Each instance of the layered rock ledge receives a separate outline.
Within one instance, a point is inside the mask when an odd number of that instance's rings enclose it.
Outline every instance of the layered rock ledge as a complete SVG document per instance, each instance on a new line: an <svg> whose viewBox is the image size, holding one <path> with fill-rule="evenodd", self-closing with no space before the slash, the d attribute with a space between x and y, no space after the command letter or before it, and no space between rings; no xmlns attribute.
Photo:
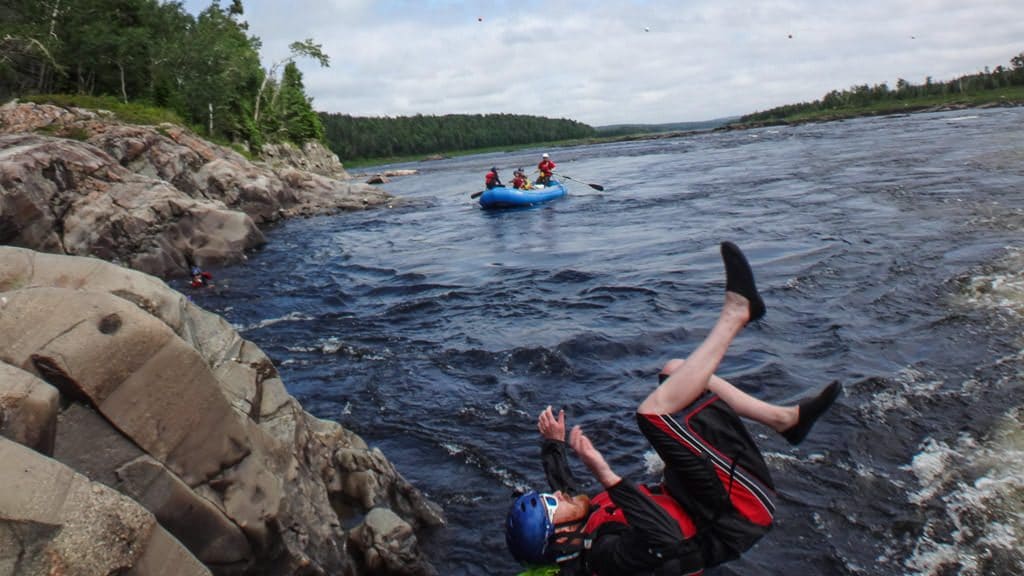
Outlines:
<svg viewBox="0 0 1024 576"><path fill-rule="evenodd" d="M242 338L226 321L197 307L157 278L92 258L64 256L0 246L0 493L0 573L26 574L237 575L295 575L432 574L417 542L417 532L445 523L439 509L407 482L380 452L340 425L312 417L288 394L272 362L258 347Z"/></svg>
<svg viewBox="0 0 1024 576"><path fill-rule="evenodd" d="M351 179L333 154L313 142L300 151L283 145L264 149L268 162L251 162L232 149L210 143L178 125L140 126L118 122L108 113L46 105L12 102L0 107L0 243L47 252L100 258L165 278L188 273L190 259L204 268L243 260L247 251L265 242L259 227L290 216L323 214L388 205L395 200L385 191Z"/></svg>

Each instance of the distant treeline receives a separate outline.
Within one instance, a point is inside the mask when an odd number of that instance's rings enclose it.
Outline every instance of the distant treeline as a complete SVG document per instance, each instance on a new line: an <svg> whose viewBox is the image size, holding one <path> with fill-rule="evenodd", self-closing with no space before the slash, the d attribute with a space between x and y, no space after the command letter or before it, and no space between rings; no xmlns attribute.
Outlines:
<svg viewBox="0 0 1024 576"><path fill-rule="evenodd" d="M932 96L948 98L1013 86L1024 86L1024 52L1011 59L1011 68L1000 65L990 71L987 66L982 72L963 76L946 82L935 82L929 76L923 84L915 85L903 79L897 81L895 88L890 87L885 83L873 85L858 85L842 91L833 90L819 100L782 106L744 116L739 119L739 123L781 120L798 114L867 107L878 103L895 102Z"/></svg>
<svg viewBox="0 0 1024 576"><path fill-rule="evenodd" d="M481 114L425 115L390 117L356 117L345 114L320 113L320 119L325 129L326 141L331 150L343 160L398 157L557 141L593 137L596 131L590 126L573 120L509 114Z"/></svg>
<svg viewBox="0 0 1024 576"><path fill-rule="evenodd" d="M10 98L54 93L114 97L123 103L141 104L168 109L206 135L258 146L265 141L320 139L322 128L303 87L301 74L293 62L299 56L314 58L326 67L328 59L311 39L291 44L291 55L263 70L259 57L260 39L249 34L241 0L227 0L224 8L215 0L196 17L185 11L180 1L142 0L3 0L0 4L0 103Z"/></svg>
<svg viewBox="0 0 1024 576"><path fill-rule="evenodd" d="M736 118L723 118L706 121L653 124L620 124L595 127L598 137L605 137L628 136L643 134L652 134L672 132L685 132L715 129L738 119Z"/></svg>

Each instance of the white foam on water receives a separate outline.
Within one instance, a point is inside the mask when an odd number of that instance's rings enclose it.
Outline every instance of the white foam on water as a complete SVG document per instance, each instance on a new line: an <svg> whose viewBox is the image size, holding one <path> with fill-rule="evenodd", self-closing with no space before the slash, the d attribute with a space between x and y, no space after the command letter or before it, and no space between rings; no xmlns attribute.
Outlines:
<svg viewBox="0 0 1024 576"><path fill-rule="evenodd" d="M991 309L1012 314L1017 317L1024 317L1024 249L1009 246L1005 255L994 265L993 269L974 275L965 282L961 292L954 303L967 307Z"/></svg>
<svg viewBox="0 0 1024 576"><path fill-rule="evenodd" d="M962 433L952 445L930 438L925 440L909 467L919 483L910 493L909 502L926 510L942 510L926 522L913 553L903 564L914 576L1013 574L1024 574L1024 407L1009 406L999 423L981 439ZM968 309L981 309L995 313L994 321L1005 321L1003 328L1017 331L1024 316L1024 249L1009 247L1001 258L965 280L951 304ZM1004 379L992 383L971 378L962 383L960 394L967 399L1017 386L1024 368L1024 349L996 359L995 365L1013 369Z"/></svg>
<svg viewBox="0 0 1024 576"><path fill-rule="evenodd" d="M647 450L643 455L645 473L651 476L659 476L663 474L665 466L665 464L655 450Z"/></svg>
<svg viewBox="0 0 1024 576"><path fill-rule="evenodd" d="M476 456L464 446L455 442L441 442L440 445L449 455L462 457L465 462L489 473L499 480L501 484L517 492L525 492L531 489L529 486L516 480L510 471L497 465L484 466L478 457Z"/></svg>
<svg viewBox="0 0 1024 576"><path fill-rule="evenodd" d="M442 442L440 445L448 454L454 456L462 453L466 449L460 445L453 442Z"/></svg>
<svg viewBox="0 0 1024 576"><path fill-rule="evenodd" d="M326 355L333 354L341 350L344 344L339 337L330 337L325 340L321 340L319 343L319 347L321 352Z"/></svg>
<svg viewBox="0 0 1024 576"><path fill-rule="evenodd" d="M372 351L365 349L356 348L348 344L339 337L333 336L318 341L314 347L310 348L304 348L303 351L318 351L325 355L332 355L341 352L348 356L362 360L366 360L375 361L384 360L385 356L378 354L376 350ZM387 354L389 349L385 348L379 351Z"/></svg>
<svg viewBox="0 0 1024 576"><path fill-rule="evenodd" d="M937 441L931 438L927 439L908 467L914 474L921 486L920 490L911 494L908 499L911 503L922 505L934 497L949 481L952 475L958 473L955 465L960 459L961 454L977 446L969 435L961 435L956 449L952 448L943 442Z"/></svg>
<svg viewBox="0 0 1024 576"><path fill-rule="evenodd" d="M1020 408L1010 411L983 442L965 434L961 435L953 446L931 439L925 441L909 467L920 482L919 490L911 494L910 503L927 508L944 510L945 515L928 520L911 556L905 563L911 574L925 576L955 573L961 576L981 576L994 573L1024 574L1024 422Z"/></svg>
<svg viewBox="0 0 1024 576"><path fill-rule="evenodd" d="M320 350L320 346L286 346L285 349L291 352L296 352L305 353L312 352Z"/></svg>
<svg viewBox="0 0 1024 576"><path fill-rule="evenodd" d="M263 328L284 322L312 321L313 317L301 312L292 312L281 317L262 320L246 326L239 326L235 325L234 328L239 332L243 332Z"/></svg>
<svg viewBox="0 0 1024 576"><path fill-rule="evenodd" d="M765 460L770 466L771 469L781 468L792 465L796 465L802 460L796 454L768 451L763 451L762 454Z"/></svg>
<svg viewBox="0 0 1024 576"><path fill-rule="evenodd" d="M871 401L860 409L860 415L864 420L882 422L887 412L897 410L908 411L919 405L914 399L920 397L932 397L939 393L944 383L942 379L914 368L907 367L896 374L892 381L893 386L889 389L878 392L871 397Z"/></svg>

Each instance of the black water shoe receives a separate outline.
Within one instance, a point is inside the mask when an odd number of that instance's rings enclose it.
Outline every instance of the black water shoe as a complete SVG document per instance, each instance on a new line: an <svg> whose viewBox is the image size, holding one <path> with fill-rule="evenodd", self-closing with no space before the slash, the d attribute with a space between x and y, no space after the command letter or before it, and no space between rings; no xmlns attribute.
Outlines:
<svg viewBox="0 0 1024 576"><path fill-rule="evenodd" d="M791 444L795 445L800 443L807 435L818 418L828 410L841 393L843 387L839 381L833 381L815 396L803 399L798 402L799 410L798 423L781 433Z"/></svg>
<svg viewBox="0 0 1024 576"><path fill-rule="evenodd" d="M726 291L733 292L749 300L749 321L755 321L763 317L766 311L765 305L757 290L751 268L745 256L736 245L731 242L721 242L721 254L726 270Z"/></svg>

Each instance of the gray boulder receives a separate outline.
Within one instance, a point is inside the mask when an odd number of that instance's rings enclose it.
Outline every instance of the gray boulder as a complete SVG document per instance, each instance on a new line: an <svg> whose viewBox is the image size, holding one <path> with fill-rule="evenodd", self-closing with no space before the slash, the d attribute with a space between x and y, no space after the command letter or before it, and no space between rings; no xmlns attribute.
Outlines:
<svg viewBox="0 0 1024 576"><path fill-rule="evenodd" d="M410 531L358 540L373 543L379 561L401 573L418 574L431 572L416 543L415 532L445 523L439 509L412 487L381 453L341 426L312 417L288 394L271 361L256 346L240 337L223 319L199 309L156 278L94 259L61 256L0 246L0 360L58 390L66 406L57 417L53 454L59 461L133 499L150 511L161 525L216 574L375 574L365 554L349 554L350 535L372 509L389 509Z"/></svg>
<svg viewBox="0 0 1024 576"><path fill-rule="evenodd" d="M302 153L279 146L275 163L251 162L236 151L206 141L177 125L139 126L118 122L108 113L27 103L0 105L0 242L55 253L95 256L163 277L187 274L189 257L202 267L243 260L246 251L264 242L256 227L289 216L323 214L389 205L394 201L387 192L349 179L335 156L318 144L308 144ZM301 160L308 151L310 161Z"/></svg>
<svg viewBox="0 0 1024 576"><path fill-rule="evenodd" d="M46 455L52 455L56 431L59 395L56 389L29 373L4 363L0 363L0 435Z"/></svg>
<svg viewBox="0 0 1024 576"><path fill-rule="evenodd" d="M276 171L287 168L294 168L335 179L346 180L351 178L336 155L317 141L306 141L300 149L291 144L265 144L260 151L261 160Z"/></svg>
<svg viewBox="0 0 1024 576"><path fill-rule="evenodd" d="M197 199L186 196L165 181L130 172L96 146L78 141L31 134L0 135L0 242L50 252L91 256L122 263L136 269L160 275L186 270L186 255L213 264L235 261L243 257L245 251L264 243L263 235L245 213L228 209L220 200Z"/></svg>
<svg viewBox="0 0 1024 576"><path fill-rule="evenodd" d="M58 574L160 576L208 576L211 572L159 525L151 514L137 503L112 489L92 481L62 464L15 442L0 437L0 485L3 489L0 493L0 573L22 576L50 576Z"/></svg>

